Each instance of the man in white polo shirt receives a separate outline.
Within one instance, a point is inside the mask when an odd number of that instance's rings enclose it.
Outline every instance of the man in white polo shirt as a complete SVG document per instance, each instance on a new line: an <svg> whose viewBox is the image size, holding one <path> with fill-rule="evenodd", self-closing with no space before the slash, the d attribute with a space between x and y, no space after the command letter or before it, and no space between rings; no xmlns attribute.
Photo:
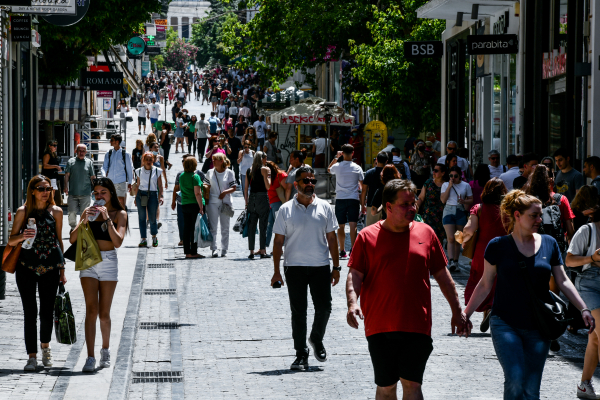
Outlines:
<svg viewBox="0 0 600 400"><path fill-rule="evenodd" d="M329 166L328 171L332 174L336 175L336 193L335 212L338 224L339 224L338 237L340 249L340 258L347 258L345 250L345 224L349 222L350 230L351 246L353 246L357 235L357 223L361 212L366 214L366 207L364 204L361 209L359 190L364 178L364 173L361 167L352 161L354 151L354 147L349 144L345 144ZM338 158L343 156L343 161L338 163Z"/></svg>
<svg viewBox="0 0 600 400"><path fill-rule="evenodd" d="M521 176L519 168L519 161L517 155L509 155L506 160L508 169L508 171L500 175L499 179L502 179L505 185L507 190L509 191L513 190L513 182L517 177Z"/></svg>
<svg viewBox="0 0 600 400"><path fill-rule="evenodd" d="M500 163L500 154L498 150L494 149L488 152L488 159L490 163L488 166L490 173L491 178L498 177L504 173L508 171L508 168Z"/></svg>
<svg viewBox="0 0 600 400"><path fill-rule="evenodd" d="M469 176L473 177L473 172L470 163L466 159L461 157L457 155L457 164L461 169L464 172ZM458 154L458 146L457 142L453 141L449 141L447 145L447 154ZM444 164L446 159L446 155L438 159L437 163Z"/></svg>
<svg viewBox="0 0 600 400"><path fill-rule="evenodd" d="M328 202L319 198L314 194L316 182L313 169L307 165L297 169L294 185L298 193L280 208L273 229L275 236L273 250L274 272L271 282L272 286L277 287L284 284L280 269L280 261L283 245L285 245L284 268L292 316L292 335L296 352L296 359L291 365L292 370L308 370L309 349L306 344L307 328L307 287L309 287L315 310L312 330L308 340L318 361L324 362L327 358L323 340L331 310L331 287L336 285L340 278L339 256L335 232L338 227L335 215ZM333 261L333 272L330 268L329 253Z"/></svg>

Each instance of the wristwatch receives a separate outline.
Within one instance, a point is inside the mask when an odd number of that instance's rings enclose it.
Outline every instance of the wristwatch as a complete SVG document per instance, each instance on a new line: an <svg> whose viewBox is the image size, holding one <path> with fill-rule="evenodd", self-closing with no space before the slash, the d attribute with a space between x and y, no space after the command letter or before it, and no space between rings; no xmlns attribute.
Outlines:
<svg viewBox="0 0 600 400"><path fill-rule="evenodd" d="M343 267L337 266L338 267L334 266L333 265L333 270L336 271L341 272L342 268Z"/></svg>

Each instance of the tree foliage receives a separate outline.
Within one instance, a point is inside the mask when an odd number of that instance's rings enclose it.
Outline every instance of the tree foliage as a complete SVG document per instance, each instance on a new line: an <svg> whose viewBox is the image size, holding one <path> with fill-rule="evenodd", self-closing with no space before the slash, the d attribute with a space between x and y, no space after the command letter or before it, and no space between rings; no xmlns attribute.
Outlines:
<svg viewBox="0 0 600 400"><path fill-rule="evenodd" d="M190 43L185 42L183 39L177 38L171 45L171 46L167 48L165 57L164 64L168 69L180 71L186 70L188 66L195 58L198 50L197 47Z"/></svg>
<svg viewBox="0 0 600 400"><path fill-rule="evenodd" d="M246 55L238 64L243 67L251 65L264 80L284 81L296 70L303 72L307 78L305 83L314 84L314 76L308 72L323 61L330 49L330 59L348 61L343 80L346 100L353 100L346 105L350 108L358 103L367 106L391 127L402 126L411 133L439 126L440 100L440 60L431 60L414 62L405 60L403 52L404 40L439 40L446 21L416 19L416 10L428 0L248 0L243 4L249 7L260 5L260 12L248 23L227 21L222 30L225 54L231 57Z"/></svg>
<svg viewBox="0 0 600 400"><path fill-rule="evenodd" d="M94 55L108 49L110 45L124 44L135 34L142 31L144 22L150 19L150 13L160 11L161 6L159 0L151 0L136 2L125 0L104 0L100 1L91 1L86 15L81 21L74 25L66 27L56 26L46 22L43 18L39 18L39 31L42 37L41 49L44 54L39 70L41 83L52 84L63 84L71 82L78 78L80 69L87 66L86 55Z"/></svg>
<svg viewBox="0 0 600 400"><path fill-rule="evenodd" d="M237 16L229 11L236 10L239 0L234 0L225 2L218 0L210 0L211 6L210 11L206 17L198 23L192 24L192 34L191 41L199 50L196 58L197 64L201 67L208 65L219 64L228 64L230 59L225 53L225 47L223 43L223 25L232 25L238 22Z"/></svg>

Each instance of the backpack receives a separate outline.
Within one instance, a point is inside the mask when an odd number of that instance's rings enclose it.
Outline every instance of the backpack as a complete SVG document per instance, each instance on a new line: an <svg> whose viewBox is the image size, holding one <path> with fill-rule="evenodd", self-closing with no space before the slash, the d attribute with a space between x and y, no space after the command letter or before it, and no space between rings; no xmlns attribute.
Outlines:
<svg viewBox="0 0 600 400"><path fill-rule="evenodd" d="M108 154L108 159L109 161L106 173L107 178L110 170L111 162L111 156L114 150L115 149L111 149L107 154ZM122 150L122 156L125 169L126 179L127 182L129 182L127 174L126 161L125 151L124 149L120 149Z"/></svg>
<svg viewBox="0 0 600 400"><path fill-rule="evenodd" d="M565 239L564 231L562 227L561 218L561 212L559 206L561 204L562 194L555 194L551 197L555 202L551 204L544 204L542 210L542 224L540 227L539 233L551 236L557 241L561 252L567 251L568 245Z"/></svg>

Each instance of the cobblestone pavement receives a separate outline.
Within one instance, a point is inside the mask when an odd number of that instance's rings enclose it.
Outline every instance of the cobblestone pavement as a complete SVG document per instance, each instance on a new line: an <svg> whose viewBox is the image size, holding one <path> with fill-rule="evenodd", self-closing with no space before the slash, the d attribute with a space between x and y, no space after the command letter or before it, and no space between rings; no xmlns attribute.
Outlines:
<svg viewBox="0 0 600 400"><path fill-rule="evenodd" d="M333 308L325 340L329 360L321 364L311 356L309 372L291 372L289 367L294 358L287 288L272 289L269 285L273 269L271 260L248 260L247 242L237 233L231 231L228 257L186 261L179 241L175 214L169 207L174 177L181 164L179 153L169 157L175 167L168 172L169 187L161 213L160 247L137 250L139 235L136 210L130 210L131 234L120 251L120 279L112 312L113 328L111 345L114 367L84 376L80 372L86 355L82 327L77 345L69 346L52 343L55 363L52 369L31 374L22 372L26 359L22 336L22 315L20 301L12 275L8 279L6 301L0 303L0 399L92 398L97 399L230 399L234 398L251 399L374 399L373 372L363 331L351 329L345 322L346 306L344 290L347 269L343 270L341 282L332 290ZM450 335L450 310L434 280L432 286L434 348L425 373L423 391L427 399L501 399L503 378L489 335L477 332L481 315L474 316L475 334L467 340ZM542 399L575 399L575 387L580 377L586 338L582 334L575 336L567 334L561 339L562 350L549 356L542 385ZM76 274L69 272L69 287L77 322L81 328L85 312L82 293ZM468 268L454 275L461 298L468 275ZM151 374L170 372L173 382L150 382ZM193 102L187 106L191 114L210 113L210 108ZM239 191L234 194L235 219L244 207L243 197ZM128 126L129 144L138 138L136 127ZM173 292L162 294L145 294L149 290L161 289ZM177 329L168 329L167 323L174 323ZM209 256L209 249L202 249L201 254ZM307 319L312 320L312 308Z"/></svg>

